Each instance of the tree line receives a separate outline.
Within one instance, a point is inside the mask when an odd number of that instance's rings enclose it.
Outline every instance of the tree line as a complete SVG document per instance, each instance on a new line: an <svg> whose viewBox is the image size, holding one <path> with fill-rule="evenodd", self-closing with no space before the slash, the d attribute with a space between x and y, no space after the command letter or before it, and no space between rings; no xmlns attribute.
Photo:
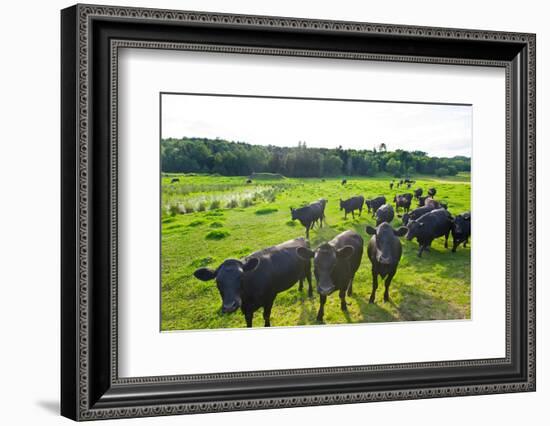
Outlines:
<svg viewBox="0 0 550 426"><path fill-rule="evenodd" d="M422 174L444 176L452 176L461 171L470 171L470 158L463 156L447 157L432 157L421 151L410 151L402 150L388 151L384 142L369 150L344 149L340 146L333 149L308 147L306 142L300 142L294 147L263 146L225 140L189 137L184 137L179 139L173 138L162 139L161 144L162 173L215 173L228 176L245 176L255 172L277 173L290 177L317 177L345 175L373 176L383 171L395 177L404 177Z"/></svg>

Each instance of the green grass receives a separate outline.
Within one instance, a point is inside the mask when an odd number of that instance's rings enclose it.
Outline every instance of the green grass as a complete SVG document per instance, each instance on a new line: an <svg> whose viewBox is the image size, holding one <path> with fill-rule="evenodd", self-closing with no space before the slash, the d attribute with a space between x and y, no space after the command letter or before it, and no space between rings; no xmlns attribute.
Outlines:
<svg viewBox="0 0 550 426"><path fill-rule="evenodd" d="M339 211L338 200L361 194L367 198L384 194L389 202L396 193L410 192L417 187L437 187L436 199L448 202L450 213L457 214L470 210L470 190L469 175L463 173L451 178L414 177L418 182L409 190L402 188L389 191L389 177L363 178L348 177L348 185L341 186L341 178L325 179L263 179L258 183L246 184L246 177L233 177L198 175L172 175L163 177L163 206L176 203L196 206L203 200L210 208L212 201L220 200L215 209L188 213L172 214L169 208L163 208L162 227L162 330L244 327L246 323L241 312L223 316L220 311L221 301L215 281L203 282L193 277L193 270L205 266L216 268L226 258L241 258L255 251L306 234L300 223L291 221L289 208L306 204L322 197L329 200L326 209L327 226L310 232L311 245L315 247L347 229L355 229L368 242L365 226L375 222L365 209L361 217L344 219L343 212ZM341 312L337 293L329 296L325 309L325 324L427 320L470 319L470 248L459 248L455 254L444 248L442 237L433 242L431 251L424 253L420 260L416 255L418 247L416 241L409 242L402 238L403 255L390 289L390 302L383 303L383 283L379 284L375 304L368 304L372 283L369 260L365 250L362 262L354 281L354 295L348 298L348 313ZM284 326L318 324L316 318L319 302L317 294L308 299L306 289L300 292L297 285L276 297L271 317L272 326ZM242 208L239 202L229 205L230 201L256 196L253 208ZM254 327L264 326L260 308L254 317ZM172 176L180 177L180 183L168 184ZM396 228L402 223L397 217L392 224ZM186 191L178 192L177 186L186 186ZM189 188L201 188L195 192L187 192Z"/></svg>

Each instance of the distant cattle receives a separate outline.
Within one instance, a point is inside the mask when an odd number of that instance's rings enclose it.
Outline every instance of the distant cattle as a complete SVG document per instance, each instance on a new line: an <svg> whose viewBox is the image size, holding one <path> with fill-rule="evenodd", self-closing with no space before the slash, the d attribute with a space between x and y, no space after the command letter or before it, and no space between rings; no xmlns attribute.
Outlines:
<svg viewBox="0 0 550 426"><path fill-rule="evenodd" d="M201 268L195 270L194 276L203 281L215 279L222 299L222 313L234 312L240 307L245 317L247 327L252 327L253 313L260 308L263 308L264 325L268 328L271 324L270 320L271 310L277 294L291 288L296 282L300 282L299 289L303 289L303 280L307 279L309 286L308 294L312 297L311 268L311 260L298 256L297 249L307 248L307 241L303 238L298 238L253 253L242 260L234 259L226 259L217 269Z"/></svg>
<svg viewBox="0 0 550 426"><path fill-rule="evenodd" d="M372 211L373 218L378 208L379 208L386 203L386 199L384 196L381 196L370 199L365 200L365 204L368 208L368 212L371 213Z"/></svg>
<svg viewBox="0 0 550 426"><path fill-rule="evenodd" d="M402 222L404 226L406 226L410 220L415 220L419 218L424 214L429 212L433 210L434 208L430 206L423 206L425 207L420 207L402 215L397 215L402 218Z"/></svg>
<svg viewBox="0 0 550 426"><path fill-rule="evenodd" d="M401 179L399 182L400 185L403 185L404 184L404 180Z"/></svg>
<svg viewBox="0 0 550 426"><path fill-rule="evenodd" d="M343 179L341 182L342 186L343 185L347 184L347 179Z"/></svg>
<svg viewBox="0 0 550 426"><path fill-rule="evenodd" d="M376 226L379 226L382 222L391 223L394 218L394 210L391 204L384 204L377 210L375 215L376 217Z"/></svg>
<svg viewBox="0 0 550 426"><path fill-rule="evenodd" d="M251 184L252 183L252 179L247 179L246 182L246 184Z"/></svg>
<svg viewBox="0 0 550 426"><path fill-rule="evenodd" d="M408 230L406 238L410 241L414 238L416 238L419 244L418 257L421 257L423 251L428 250L431 244L434 239L443 236L445 237L445 248L448 248L448 239L453 223L453 218L447 210L440 208L442 209L436 209L426 213L416 220L410 220L407 225Z"/></svg>
<svg viewBox="0 0 550 426"><path fill-rule="evenodd" d="M447 209L448 207L448 205L446 203L435 200L433 198L429 197L425 199L425 201L424 206L428 206L432 208L433 209L443 208Z"/></svg>
<svg viewBox="0 0 550 426"><path fill-rule="evenodd" d="M353 219L354 217L354 211L359 209L359 216L361 216L364 200L364 196L358 195L360 196L355 196L345 200L340 199L340 211L344 210L345 214L345 219L347 219L347 214L351 212Z"/></svg>
<svg viewBox="0 0 550 426"><path fill-rule="evenodd" d="M394 181L391 181L389 185L390 190L393 189Z"/></svg>
<svg viewBox="0 0 550 426"><path fill-rule="evenodd" d="M411 187L411 183L407 183L407 189L410 189Z"/></svg>
<svg viewBox="0 0 550 426"><path fill-rule="evenodd" d="M404 236L407 232L407 228L401 227L396 230L387 223L383 223L375 228L371 226L366 226L366 232L372 236L367 247L367 253L372 265L371 271L372 273L372 290L369 303L374 303L378 284L378 276L385 280L384 302L389 302L389 288L392 280L396 273L397 269L402 253L402 247L401 242L398 237Z"/></svg>
<svg viewBox="0 0 550 426"><path fill-rule="evenodd" d="M453 245L452 252L456 252L457 247L462 243L465 248L471 233L471 216L470 212L466 212L459 215L455 217L451 230L453 238Z"/></svg>
<svg viewBox="0 0 550 426"><path fill-rule="evenodd" d="M321 202L317 201L318 202L314 202L307 206L295 209L290 206L291 216L292 220L299 220L302 225L306 228L306 238L310 239L309 238L309 231L312 227L315 222L320 221L320 227L322 227L323 220L323 216L324 208Z"/></svg>
<svg viewBox="0 0 550 426"><path fill-rule="evenodd" d="M325 304L328 295L338 290L341 303L341 309L347 312L346 291L351 296L354 276L360 265L363 251L363 240L361 236L354 231L348 230L338 235L328 242L323 244L313 251L305 247L297 248L297 252L305 261L314 258L314 274L316 279L317 289L320 296L320 305L317 317L317 321L323 321Z"/></svg>
<svg viewBox="0 0 550 426"><path fill-rule="evenodd" d="M170 182L172 185L172 183L176 183L180 182L180 179L178 178L172 178Z"/></svg>
<svg viewBox="0 0 550 426"><path fill-rule="evenodd" d="M404 194L400 194L395 196L393 200L396 206L396 212L399 212L399 208L403 208L405 212L408 212L410 208L412 198L412 194L408 193Z"/></svg>
<svg viewBox="0 0 550 426"><path fill-rule="evenodd" d="M437 191L436 188L429 188L427 193L428 195L429 196L433 198L435 196Z"/></svg>
<svg viewBox="0 0 550 426"><path fill-rule="evenodd" d="M419 199L423 192L423 189L422 188L418 188L414 190L414 198Z"/></svg>
<svg viewBox="0 0 550 426"><path fill-rule="evenodd" d="M406 178L404 181L404 183L411 184L415 183L415 181L410 179L411 178Z"/></svg>

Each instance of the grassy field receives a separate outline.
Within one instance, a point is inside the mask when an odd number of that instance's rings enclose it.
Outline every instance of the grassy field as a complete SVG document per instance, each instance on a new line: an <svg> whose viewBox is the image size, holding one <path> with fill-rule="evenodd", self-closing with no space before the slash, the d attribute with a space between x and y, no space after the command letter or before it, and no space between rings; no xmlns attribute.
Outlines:
<svg viewBox="0 0 550 426"><path fill-rule="evenodd" d="M349 177L347 186L341 186L341 179L297 179L261 177L248 184L245 177L229 177L210 175L163 175L162 182L162 276L161 328L167 330L245 327L244 317L240 311L227 315L221 315L221 299L214 281L203 282L193 277L193 270L203 266L216 267L227 258L241 258L255 251L306 234L299 222L290 221L290 207L299 207L322 197L329 200L326 210L327 226L310 232L310 244L315 247L347 229L355 229L368 242L365 226L376 224L365 208L362 217L344 219L344 213L339 211L339 199L361 194L368 198L384 194L390 203L395 193L411 192L415 187L437 187L436 199L448 202L450 213L457 214L470 210L470 177L466 173L450 178L415 177L417 182L412 189L389 189L390 177L362 178ZM368 303L372 285L369 260L365 250L362 262L354 281L354 295L348 298L348 313L341 312L337 293L329 296L325 308L324 324L427 320L470 319L470 248L459 248L455 254L444 248L444 238L438 238L432 245L432 249L420 258L416 256L418 243L401 238L403 245L403 255L390 289L390 302L383 303L383 284L379 285L375 304ZM316 315L319 305L318 295L308 299L307 287L300 293L297 285L276 297L271 317L271 326L287 326L317 324ZM254 316L254 327L264 326L260 309ZM391 225L398 227L402 221L396 218ZM180 182L170 183L175 176Z"/></svg>

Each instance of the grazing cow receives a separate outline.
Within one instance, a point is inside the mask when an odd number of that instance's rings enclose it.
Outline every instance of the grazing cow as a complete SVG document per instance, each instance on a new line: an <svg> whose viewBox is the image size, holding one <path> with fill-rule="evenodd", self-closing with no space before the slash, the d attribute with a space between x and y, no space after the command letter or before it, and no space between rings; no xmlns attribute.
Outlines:
<svg viewBox="0 0 550 426"><path fill-rule="evenodd" d="M394 181L391 181L389 185L390 190L392 190L393 189Z"/></svg>
<svg viewBox="0 0 550 426"><path fill-rule="evenodd" d="M407 189L410 189L411 187L411 183L407 183Z"/></svg>
<svg viewBox="0 0 550 426"><path fill-rule="evenodd" d="M172 178L170 182L171 184L174 183L178 183L180 182L179 178Z"/></svg>
<svg viewBox="0 0 550 426"><path fill-rule="evenodd" d="M400 185L403 185L404 184L404 180L402 179L399 181Z"/></svg>
<svg viewBox="0 0 550 426"><path fill-rule="evenodd" d="M433 240L438 237L445 236L445 248L448 248L448 239L453 223L453 219L450 213L446 210L442 208L440 209L436 209L426 213L416 220L410 220L407 225L408 231L406 237L409 241L416 237L419 245L418 257L421 257L423 251L428 250Z"/></svg>
<svg viewBox="0 0 550 426"><path fill-rule="evenodd" d="M373 218L378 208L379 208L386 203L386 199L384 196L380 196L369 200L365 200L365 204L366 204L368 208L368 212L371 213L372 211Z"/></svg>
<svg viewBox="0 0 550 426"><path fill-rule="evenodd" d="M246 182L246 184L251 184L252 183L252 179L247 179Z"/></svg>
<svg viewBox="0 0 550 426"><path fill-rule="evenodd" d="M394 218L394 210L391 204L385 204L379 208L376 212L375 217L376 215L376 226L378 226L382 223L384 222L391 223Z"/></svg>
<svg viewBox="0 0 550 426"><path fill-rule="evenodd" d="M400 182L398 181L396 185L396 188L399 188L400 186Z"/></svg>
<svg viewBox="0 0 550 426"><path fill-rule="evenodd" d="M435 196L436 192L437 192L435 188L429 188L428 191L428 196L432 197L433 198Z"/></svg>
<svg viewBox="0 0 550 426"><path fill-rule="evenodd" d="M352 230L348 230L338 235L328 242L321 245L314 251L304 247L297 248L297 254L306 260L314 258L314 273L317 285L317 290L320 296L320 305L317 317L317 321L323 321L324 313L324 307L328 295L338 289L341 303L341 309L347 312L347 304L345 299L346 291L349 297L352 293L352 288L354 276L360 265L363 252L363 239L359 234Z"/></svg>
<svg viewBox="0 0 550 426"><path fill-rule="evenodd" d="M301 248L307 248L308 244L304 238L298 238L253 253L242 260L234 259L227 259L215 270L207 268L198 268L193 275L204 282L215 278L222 301L222 313L234 312L240 307L245 317L247 327L252 327L253 313L263 306L264 325L269 328L271 310L277 294L291 288L296 282L300 282L299 290L303 289L303 280L307 279L309 286L308 294L312 298L311 267L311 261L298 256L297 250Z"/></svg>
<svg viewBox="0 0 550 426"><path fill-rule="evenodd" d="M422 188L418 188L414 190L414 198L416 198L418 200L422 194L423 193L423 189Z"/></svg>
<svg viewBox="0 0 550 426"><path fill-rule="evenodd" d="M343 185L347 184L347 179L343 179L341 182L342 186Z"/></svg>
<svg viewBox="0 0 550 426"><path fill-rule="evenodd" d="M471 216L470 212L466 212L459 215L455 217L451 230L453 238L453 244L452 253L456 252L457 247L462 243L465 248L471 233Z"/></svg>
<svg viewBox="0 0 550 426"><path fill-rule="evenodd" d="M415 181L409 178L407 178L403 181L408 184L412 184L416 182Z"/></svg>
<svg viewBox="0 0 550 426"><path fill-rule="evenodd" d="M314 202L307 206L295 209L290 206L291 216L292 220L299 220L302 225L306 228L306 238L310 239L309 238L309 231L312 227L315 222L319 220L320 222L320 227L322 227L322 223L324 207L320 201Z"/></svg>
<svg viewBox="0 0 550 426"><path fill-rule="evenodd" d="M408 193L404 193L406 194L400 194L395 196L393 200L395 202L396 206L396 212L399 212L399 208L402 207L406 213L407 212L408 212L410 208L412 198L412 194Z"/></svg>
<svg viewBox="0 0 550 426"><path fill-rule="evenodd" d="M442 208L447 209L448 207L449 206L445 203L437 201L430 197L429 197L425 199L424 207L425 206L429 206L433 208L431 209L437 209Z"/></svg>
<svg viewBox="0 0 550 426"><path fill-rule="evenodd" d="M345 219L347 219L347 214L351 212L353 219L354 217L354 211L359 209L359 216L361 216L364 201L365 201L363 196L359 195L360 196L355 196L345 200L340 199L340 211L345 210Z"/></svg>
<svg viewBox="0 0 550 426"><path fill-rule="evenodd" d="M434 210L434 208L430 206L423 206L425 207L420 207L402 215L398 215L398 217L402 218L402 223L405 227L406 226L410 220L415 220L419 218L424 214Z"/></svg>
<svg viewBox="0 0 550 426"><path fill-rule="evenodd" d="M407 232L407 228L401 227L396 230L389 223L383 223L375 228L371 226L366 226L366 232L372 236L367 247L367 253L372 265L372 290L369 303L374 303L378 284L378 274L385 280L384 302L389 302L389 288L392 280L396 272L402 253L402 247L401 242L398 237L404 236Z"/></svg>

